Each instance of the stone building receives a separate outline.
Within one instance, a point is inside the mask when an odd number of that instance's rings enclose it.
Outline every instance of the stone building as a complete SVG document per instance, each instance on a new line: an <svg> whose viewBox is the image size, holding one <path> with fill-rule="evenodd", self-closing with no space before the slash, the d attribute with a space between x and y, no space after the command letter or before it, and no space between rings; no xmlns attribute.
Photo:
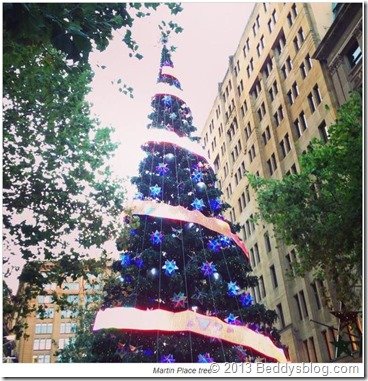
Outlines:
<svg viewBox="0 0 368 381"><path fill-rule="evenodd" d="M362 83L362 72L363 52L362 29L362 15L363 7L362 3L335 3L333 8L335 17L334 21L315 52L313 57L321 62L331 76L339 105L345 103L349 96L349 91L361 89Z"/></svg>
<svg viewBox="0 0 368 381"><path fill-rule="evenodd" d="M259 286L252 290L253 297L278 313L282 340L289 348L290 357L292 362L328 362L335 358L335 347L331 344L336 334L337 320L329 311L324 295L328 285L314 280L311 275L289 279L287 271L293 271L293 264L298 259L295 250L276 239L271 226L252 222L257 210L255 195L244 175L246 171L265 177L280 178L299 171L298 157L306 151L312 138L328 139L328 126L335 121L338 102L331 79L314 55L332 23L334 15L331 3L257 3L247 23L235 53L229 58L229 66L223 79L218 86L218 92L201 133L202 143L216 169L224 200L232 206L225 217L242 225L241 235L250 252L250 260L255 273L259 278Z"/></svg>
<svg viewBox="0 0 368 381"><path fill-rule="evenodd" d="M37 308L42 305L45 310L44 315L34 312L25 319L26 326L25 335L17 343L17 353L18 361L22 363L50 363L57 362L57 351L64 348L74 336L77 323L76 306L82 306L91 301L89 297L101 289L102 285L92 278L88 281L82 278L76 280L68 279L59 286L54 283L45 285L44 290L46 295L39 295L29 303ZM65 295L72 307L62 308L53 301L52 294L54 291L59 297ZM43 272L48 272L52 263L45 263L43 266ZM22 293L23 284L20 284L18 293Z"/></svg>

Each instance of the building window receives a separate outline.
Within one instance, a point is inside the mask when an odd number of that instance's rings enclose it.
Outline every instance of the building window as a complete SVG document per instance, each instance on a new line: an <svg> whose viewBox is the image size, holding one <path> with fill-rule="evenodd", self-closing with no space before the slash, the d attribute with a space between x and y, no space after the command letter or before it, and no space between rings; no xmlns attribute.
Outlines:
<svg viewBox="0 0 368 381"><path fill-rule="evenodd" d="M321 303L318 292L317 286L315 282L314 282L310 284L311 288L312 288L316 304L317 308L317 309L321 309Z"/></svg>
<svg viewBox="0 0 368 381"><path fill-rule="evenodd" d="M262 120L266 113L265 105L263 101L260 107L257 111L258 115L260 121L262 121Z"/></svg>
<svg viewBox="0 0 368 381"><path fill-rule="evenodd" d="M263 277L262 274L259 278L260 292L261 298L264 298L266 295L266 290Z"/></svg>
<svg viewBox="0 0 368 381"><path fill-rule="evenodd" d="M260 258L258 246L258 243L255 243L254 248L254 253L255 259L258 265L259 262L260 264Z"/></svg>
<svg viewBox="0 0 368 381"><path fill-rule="evenodd" d="M239 97L242 93L244 89L243 82L243 80L241 80L237 88L238 92Z"/></svg>
<svg viewBox="0 0 368 381"><path fill-rule="evenodd" d="M293 124L296 136L297 136L297 140L302 135L303 131L302 131L300 123L299 118L295 120Z"/></svg>
<svg viewBox="0 0 368 381"><path fill-rule="evenodd" d="M66 310L61 310L61 318L63 319L72 318L77 316L77 311L73 311L73 310L68 309Z"/></svg>
<svg viewBox="0 0 368 381"><path fill-rule="evenodd" d="M283 159L285 156L286 158L287 153L290 152L291 148L290 141L288 133L284 136L284 137L282 141L280 143L280 147L282 154Z"/></svg>
<svg viewBox="0 0 368 381"><path fill-rule="evenodd" d="M294 128L297 138L299 138L302 134L308 127L304 111L302 111L299 115L298 120L297 118L294 122Z"/></svg>
<svg viewBox="0 0 368 381"><path fill-rule="evenodd" d="M249 38L247 38L246 42L243 48L243 54L245 58L247 54L248 51L249 53L250 47L249 42Z"/></svg>
<svg viewBox="0 0 368 381"><path fill-rule="evenodd" d="M70 342L70 338L61 338L63 339L59 339L58 344L58 348L60 349L64 349L69 343Z"/></svg>
<svg viewBox="0 0 368 381"><path fill-rule="evenodd" d="M272 249L270 240L268 232L267 231L264 235L264 239L266 251L268 254L271 250Z"/></svg>
<svg viewBox="0 0 368 381"><path fill-rule="evenodd" d="M40 319L50 319L54 318L54 308L52 307L48 308L47 308L42 312L37 312L37 313L36 317Z"/></svg>
<svg viewBox="0 0 368 381"><path fill-rule="evenodd" d="M302 111L299 115L300 121L301 119L301 123L303 130L303 131L307 129L308 127L307 121L306 118L304 111Z"/></svg>
<svg viewBox="0 0 368 381"><path fill-rule="evenodd" d="M79 283L77 282L67 282L63 284L63 290L74 291L79 291Z"/></svg>
<svg viewBox="0 0 368 381"><path fill-rule="evenodd" d="M303 290L299 292L300 297L301 299L301 303L304 317L308 317L308 311L305 297L304 292Z"/></svg>
<svg viewBox="0 0 368 381"><path fill-rule="evenodd" d="M326 330L320 331L323 338L328 355L330 361L331 360L333 359L333 354L331 350L330 344L330 340L328 338L328 334Z"/></svg>
<svg viewBox="0 0 368 381"><path fill-rule="evenodd" d="M275 171L277 168L277 164L275 156L275 154L273 153L270 158L267 162L267 163L269 170L271 176Z"/></svg>
<svg viewBox="0 0 368 381"><path fill-rule="evenodd" d="M251 162L252 162L256 155L255 150L255 148L253 144L252 146L248 152L249 157L250 161Z"/></svg>
<svg viewBox="0 0 368 381"><path fill-rule="evenodd" d="M290 90L287 92L287 96L289 104L291 105L293 104L295 99L294 98L294 94L293 96L292 90Z"/></svg>
<svg viewBox="0 0 368 381"><path fill-rule="evenodd" d="M35 327L35 334L45 334L52 333L53 328L53 324L41 323L43 324L36 324Z"/></svg>
<svg viewBox="0 0 368 381"><path fill-rule="evenodd" d="M355 67L357 64L361 62L362 58L362 51L360 46L356 40L351 46L347 52L346 54L351 68Z"/></svg>
<svg viewBox="0 0 368 381"><path fill-rule="evenodd" d="M323 120L319 126L318 129L320 136L322 141L326 143L327 142L329 137L327 127L325 121Z"/></svg>
<svg viewBox="0 0 368 381"><path fill-rule="evenodd" d="M42 363L50 363L50 355L48 354L41 354L43 355L34 356L34 360L36 360L33 362Z"/></svg>
<svg viewBox="0 0 368 381"><path fill-rule="evenodd" d="M35 339L33 343L33 350L50 350L51 348L51 338L43 338L41 339Z"/></svg>
<svg viewBox="0 0 368 381"><path fill-rule="evenodd" d="M270 58L269 58L264 66L264 70L263 70L266 77L268 78L270 75L272 71L273 67L272 59Z"/></svg>
<svg viewBox="0 0 368 381"><path fill-rule="evenodd" d="M274 115L274 118L276 126L279 126L281 122L284 118L284 114L283 110L282 105L280 105L277 111Z"/></svg>
<svg viewBox="0 0 368 381"><path fill-rule="evenodd" d="M269 19L268 23L267 23L270 34L271 33L274 27L274 25L272 21L272 19Z"/></svg>
<svg viewBox="0 0 368 381"><path fill-rule="evenodd" d="M270 270L272 283L274 288L277 288L278 287L278 283L276 273L275 267L273 264L271 267L270 265Z"/></svg>
<svg viewBox="0 0 368 381"><path fill-rule="evenodd" d="M297 165L293 164L290 169L290 170L292 174L297 174L298 173L296 167L296 166Z"/></svg>
<svg viewBox="0 0 368 381"><path fill-rule="evenodd" d="M302 78L303 79L305 79L308 73L305 66L304 61L300 66L300 70Z"/></svg>
<svg viewBox="0 0 368 381"><path fill-rule="evenodd" d="M287 58L284 65L281 68L282 74L283 72L284 79L286 79L291 71L293 67L292 64L290 57L287 57Z"/></svg>
<svg viewBox="0 0 368 381"><path fill-rule="evenodd" d="M262 135L263 140L264 144L265 146L269 140L270 140L271 136L270 130L268 125Z"/></svg>
<svg viewBox="0 0 368 381"><path fill-rule="evenodd" d="M303 343L303 345L306 356L308 362L311 362L311 357L309 351L308 344L308 340L304 340Z"/></svg>
<svg viewBox="0 0 368 381"><path fill-rule="evenodd" d="M252 95L256 98L258 98L259 95L261 91L261 86L259 81L257 81L254 86L252 90L251 91Z"/></svg>
<svg viewBox="0 0 368 381"><path fill-rule="evenodd" d="M275 44L275 49L279 56L280 55L281 55L283 51L286 44L286 40L284 35L282 34L278 40L276 46Z"/></svg>
<svg viewBox="0 0 368 381"><path fill-rule="evenodd" d="M312 114L316 110L316 106L314 98L312 93L309 93L307 97L309 105L309 106Z"/></svg>
<svg viewBox="0 0 368 381"><path fill-rule="evenodd" d="M299 95L299 91L298 86L296 81L292 84L292 88L291 88L294 98L294 99Z"/></svg>
<svg viewBox="0 0 368 381"><path fill-rule="evenodd" d="M313 92L316 103L318 105L322 102L322 98L318 84L316 84L313 88Z"/></svg>
<svg viewBox="0 0 368 381"><path fill-rule="evenodd" d="M40 304L48 304L52 303L53 300L51 295L38 295L37 298L37 303Z"/></svg>
<svg viewBox="0 0 368 381"><path fill-rule="evenodd" d="M281 302L280 304L276 305L276 312L280 321L280 323L281 329L285 327L286 326L283 312L282 306Z"/></svg>
<svg viewBox="0 0 368 381"><path fill-rule="evenodd" d="M293 21L294 21L292 17L291 12L289 12L287 16L288 23L289 27L291 27L293 23Z"/></svg>
<svg viewBox="0 0 368 381"><path fill-rule="evenodd" d="M277 21L277 15L276 10L273 10L272 15L272 19L274 23L275 25Z"/></svg>
<svg viewBox="0 0 368 381"><path fill-rule="evenodd" d="M76 332L77 325L75 324L77 323L66 322L68 323L61 323L60 326L60 333L72 333Z"/></svg>
<svg viewBox="0 0 368 381"><path fill-rule="evenodd" d="M275 80L272 85L269 91L269 94L272 102L275 99L276 95L278 92L278 88L276 80Z"/></svg>
<svg viewBox="0 0 368 381"><path fill-rule="evenodd" d="M259 58L261 54L264 49L265 45L264 44L264 37L263 35L260 39L260 41L257 45L257 52Z"/></svg>
<svg viewBox="0 0 368 381"><path fill-rule="evenodd" d="M245 128L246 139L248 140L252 132L252 129L250 123L249 121Z"/></svg>
<svg viewBox="0 0 368 381"><path fill-rule="evenodd" d="M291 11L294 18L296 18L298 14L296 3L293 3L292 8L291 6Z"/></svg>
<svg viewBox="0 0 368 381"><path fill-rule="evenodd" d="M293 41L295 50L297 52L299 51L305 39L303 30L304 29L300 28L297 33Z"/></svg>
<svg viewBox="0 0 368 381"><path fill-rule="evenodd" d="M305 61L306 69L307 67L308 72L310 71L313 65L312 64L312 60L309 54L307 54L304 61Z"/></svg>
<svg viewBox="0 0 368 381"><path fill-rule="evenodd" d="M296 294L295 296L294 294L294 299L299 315L299 319L302 320L303 318L302 312L298 296L298 294Z"/></svg>

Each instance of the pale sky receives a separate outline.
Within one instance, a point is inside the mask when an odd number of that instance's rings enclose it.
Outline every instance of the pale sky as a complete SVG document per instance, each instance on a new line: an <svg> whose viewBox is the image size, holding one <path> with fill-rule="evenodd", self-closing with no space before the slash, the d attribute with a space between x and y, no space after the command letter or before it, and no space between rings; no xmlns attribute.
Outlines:
<svg viewBox="0 0 368 381"><path fill-rule="evenodd" d="M217 93L217 84L222 81L228 66L228 57L234 53L253 7L255 3L239 2L227 3L221 2L189 3L182 3L184 10L179 14L171 17L165 7L147 18L137 20L133 29L134 36L144 57L141 61L128 57L128 51L121 40L124 33L117 33L107 49L103 53L97 52L91 56L91 61L96 74L92 85L93 90L88 99L94 104L93 111L100 119L103 125L111 125L117 130L114 139L122 143L111 165L120 176L135 175L142 156L140 147L148 122L147 115L151 112L150 101L155 92L161 50L159 24L162 19L174 21L183 27L184 31L179 34L173 34L169 42L177 47L177 51L172 56L176 75L182 84L183 92L182 98L192 110L195 125L198 129L198 135L205 122ZM110 83L120 78L134 89L134 100L118 91L118 85ZM106 69L97 68L97 64L106 66Z"/></svg>

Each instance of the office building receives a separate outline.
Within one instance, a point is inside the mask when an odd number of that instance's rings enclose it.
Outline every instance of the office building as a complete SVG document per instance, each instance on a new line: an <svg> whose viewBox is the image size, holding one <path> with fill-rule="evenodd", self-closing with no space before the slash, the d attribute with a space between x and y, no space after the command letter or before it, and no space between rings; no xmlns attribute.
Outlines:
<svg viewBox="0 0 368 381"><path fill-rule="evenodd" d="M77 305L83 306L88 301L89 296L101 288L101 284L93 282L92 278L87 281L81 277L76 280L68 279L59 286L55 283L45 285L44 290L46 291L45 295L39 295L34 299L30 301L30 305L35 305L36 309L41 305L44 307L44 314L34 312L25 319L26 326L25 333L17 343L17 356L20 363L52 363L57 362L57 351L64 348L74 336L77 323L76 308ZM65 296L72 307L62 308L53 301L52 295L55 291L58 297ZM43 266L43 272L49 271L53 263L45 263ZM22 292L24 284L20 284L18 292Z"/></svg>
<svg viewBox="0 0 368 381"><path fill-rule="evenodd" d="M359 90L362 86L362 72L363 52L362 29L362 15L363 7L362 3L334 3L333 9L334 15L334 21L319 45L313 57L321 62L331 77L334 88L337 95L338 104L341 105L347 101L350 92L354 90Z"/></svg>
<svg viewBox="0 0 368 381"><path fill-rule="evenodd" d="M222 81L218 86L218 92L201 134L202 142L208 155L215 165L224 200L232 206L225 215L228 219L241 225L241 235L250 252L250 260L255 273L259 278L259 285L251 291L255 300L263 303L269 308L275 309L279 317L278 324L284 344L288 346L291 362L328 362L335 358L335 347L331 344L336 334L337 320L329 311L331 301L326 296L327 284L313 280L311 274L301 277L290 278L287 273L293 270L293 264L297 259L296 252L275 237L271 226L262 223L254 224L253 219L257 212L255 194L244 175L246 171L265 177L278 179L299 171L298 157L306 151L312 138L328 139L328 126L335 121L338 102L331 79L328 73L313 56L334 18L331 3L257 3L248 21L235 53L229 59L229 66Z"/></svg>

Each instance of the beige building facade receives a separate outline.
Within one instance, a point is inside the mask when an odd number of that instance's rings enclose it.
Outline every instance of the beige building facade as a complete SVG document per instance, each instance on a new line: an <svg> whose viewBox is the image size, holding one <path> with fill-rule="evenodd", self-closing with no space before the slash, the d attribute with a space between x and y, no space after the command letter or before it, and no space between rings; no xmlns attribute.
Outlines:
<svg viewBox="0 0 368 381"><path fill-rule="evenodd" d="M363 48L362 25L363 3L335 3L334 8L334 21L315 52L314 57L319 60L331 76L333 85L336 93L339 105L341 105L346 102L351 91L360 89L362 86Z"/></svg>
<svg viewBox="0 0 368 381"><path fill-rule="evenodd" d="M331 342L335 338L338 321L329 312L323 291L327 285L314 281L311 275L300 278L291 278L287 275L297 258L296 251L276 239L271 226L261 223L255 224L252 219L258 211L254 192L250 187L244 173L248 171L263 177L280 178L299 171L298 157L306 151L312 138L328 139L328 126L334 122L336 117L337 100L331 79L313 55L333 21L332 3L257 3L248 21L235 53L229 59L229 66L223 80L218 86L218 93L201 134L203 146L214 164L218 178L218 185L223 192L223 199L232 206L226 213L227 218L242 225L241 236L250 251L250 259L254 272L259 278L259 286L252 291L255 300L276 311L279 317L278 324L284 344L288 346L291 362L327 362L333 360L335 349Z"/></svg>
<svg viewBox="0 0 368 381"><path fill-rule="evenodd" d="M26 336L21 338L17 343L16 351L19 363L52 363L57 362L57 351L64 348L74 337L77 325L76 306L83 306L92 300L88 299L100 289L102 285L94 281L87 281L84 279L80 278L76 280L65 281L60 287L54 283L45 285L46 295L39 295L34 299L30 301L30 305L41 306L46 310L44 314L33 313L26 318L27 327L25 331ZM65 295L72 307L63 309L53 301L52 295L55 291L59 297ZM44 271L48 271L49 267L45 264ZM21 284L18 292L22 292L22 286Z"/></svg>

